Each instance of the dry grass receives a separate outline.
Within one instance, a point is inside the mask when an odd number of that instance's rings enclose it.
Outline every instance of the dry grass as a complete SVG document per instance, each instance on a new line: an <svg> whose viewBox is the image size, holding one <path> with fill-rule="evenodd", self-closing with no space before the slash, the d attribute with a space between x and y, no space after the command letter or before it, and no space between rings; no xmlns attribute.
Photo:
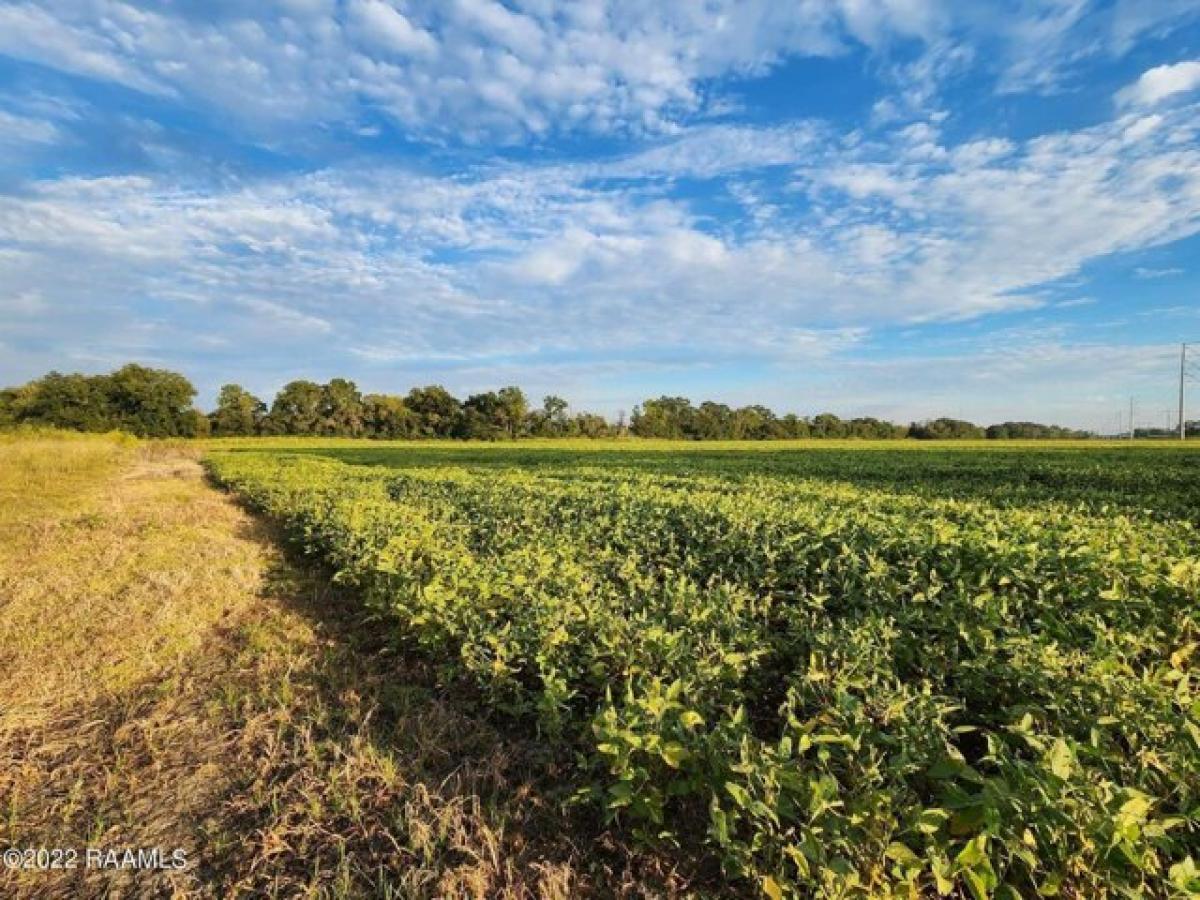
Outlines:
<svg viewBox="0 0 1200 900"><path fill-rule="evenodd" d="M563 819L560 804L546 795L555 774L535 744L502 733L452 698L419 663L394 654L353 600L332 590L325 578L286 559L270 531L206 483L196 461L185 449L97 440L0 443L0 491L5 539L0 555L0 847L157 847L186 849L190 865L181 872L0 872L0 897L229 896L563 897L585 895L678 895L688 886L667 858L632 854L596 823Z"/></svg>
<svg viewBox="0 0 1200 900"><path fill-rule="evenodd" d="M86 436L54 433L25 436L0 433L0 546L12 550L11 542L19 537L15 526L27 527L42 512L54 511L68 501L81 505L86 492L97 485L131 452L135 441L120 435Z"/></svg>

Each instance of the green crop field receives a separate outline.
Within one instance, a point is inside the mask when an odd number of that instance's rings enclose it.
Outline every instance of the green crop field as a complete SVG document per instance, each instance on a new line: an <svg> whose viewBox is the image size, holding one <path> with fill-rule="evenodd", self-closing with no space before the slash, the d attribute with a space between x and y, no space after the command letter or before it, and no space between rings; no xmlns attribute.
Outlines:
<svg viewBox="0 0 1200 900"><path fill-rule="evenodd" d="M237 440L211 443L210 472L353 586L397 646L436 661L447 679L471 686L485 712L539 735L563 772L562 801L595 808L645 844L718 860L726 884L771 896L1185 896L1200 889L1200 534L1200 447L1090 443L980 445L571 443L496 445Z"/></svg>

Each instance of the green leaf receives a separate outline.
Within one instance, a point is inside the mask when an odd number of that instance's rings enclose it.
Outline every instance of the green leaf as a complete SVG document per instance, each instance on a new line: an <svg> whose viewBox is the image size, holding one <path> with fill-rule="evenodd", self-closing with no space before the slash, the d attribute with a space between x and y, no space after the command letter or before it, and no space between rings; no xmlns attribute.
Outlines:
<svg viewBox="0 0 1200 900"><path fill-rule="evenodd" d="M629 806L633 798L633 791L632 786L627 782L620 782L611 785L608 792L610 797L608 808L613 809Z"/></svg>
<svg viewBox="0 0 1200 900"><path fill-rule="evenodd" d="M1187 856L1181 861L1170 867L1168 875L1171 885L1186 893L1193 894L1200 893L1200 871L1191 856Z"/></svg>
<svg viewBox="0 0 1200 900"><path fill-rule="evenodd" d="M666 763L673 768L678 768L682 762L686 760L690 755L688 751L680 744L676 742L669 742L663 746L660 752L661 756Z"/></svg>
<svg viewBox="0 0 1200 900"><path fill-rule="evenodd" d="M954 860L961 866L967 868L978 865L986 860L985 850L986 846L986 836L980 835L966 843Z"/></svg>
<svg viewBox="0 0 1200 900"><path fill-rule="evenodd" d="M1064 739L1059 738L1054 743L1046 758L1048 766L1054 775L1063 780L1069 779L1073 770L1074 757L1068 744Z"/></svg>
<svg viewBox="0 0 1200 900"><path fill-rule="evenodd" d="M930 808L921 812L917 819L916 826L918 830L925 834L930 835L935 834L950 817L951 814L945 809L937 808Z"/></svg>
<svg viewBox="0 0 1200 900"><path fill-rule="evenodd" d="M916 855L907 845L897 842L890 843L885 851L885 856L906 868L912 868L919 867L922 863L921 858Z"/></svg>
<svg viewBox="0 0 1200 900"><path fill-rule="evenodd" d="M732 782L727 782L725 785L726 790L734 800L740 807L745 808L751 803L749 795L744 788L737 784Z"/></svg>
<svg viewBox="0 0 1200 900"><path fill-rule="evenodd" d="M686 728L691 729L704 724L705 720L698 712L691 710L683 712L680 716L680 722Z"/></svg>
<svg viewBox="0 0 1200 900"><path fill-rule="evenodd" d="M710 809L710 816L713 826L713 831L718 842L722 846L728 845L730 841L728 818L724 810L717 806L714 802Z"/></svg>

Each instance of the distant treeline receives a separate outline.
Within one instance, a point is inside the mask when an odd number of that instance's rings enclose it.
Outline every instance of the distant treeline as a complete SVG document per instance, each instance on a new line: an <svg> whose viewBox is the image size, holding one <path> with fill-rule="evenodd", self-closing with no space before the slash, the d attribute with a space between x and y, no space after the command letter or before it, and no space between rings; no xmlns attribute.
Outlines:
<svg viewBox="0 0 1200 900"><path fill-rule="evenodd" d="M983 428L967 421L946 417L903 425L871 417L844 419L830 413L823 413L810 418L790 414L778 416L770 409L760 405L732 408L724 404L708 401L695 406L684 397L663 397L646 401L634 410L631 422L632 433L645 437L705 440L736 439L856 438L871 439L1034 439L1091 437L1088 432L1029 422L1008 422Z"/></svg>
<svg viewBox="0 0 1200 900"><path fill-rule="evenodd" d="M119 430L146 437L281 435L341 436L395 439L414 438L511 439L526 437L607 437L631 434L641 437L701 440L814 438L921 439L1019 439L1088 437L1089 433L1029 422L1007 422L985 428L950 417L903 426L868 416L844 420L828 412L807 418L791 414L780 416L761 404L737 408L709 401L694 406L687 398L663 396L635 407L627 423L623 413L615 423L593 413L571 412L565 399L550 395L533 407L519 387L511 386L458 399L439 385L413 388L405 395L360 392L353 381L336 377L324 385L308 380L291 381L277 393L270 405L235 383L221 387L216 408L207 414L194 407L195 389L187 378L175 372L130 364L106 376L52 373L22 386L0 390L0 427L31 424L86 431Z"/></svg>

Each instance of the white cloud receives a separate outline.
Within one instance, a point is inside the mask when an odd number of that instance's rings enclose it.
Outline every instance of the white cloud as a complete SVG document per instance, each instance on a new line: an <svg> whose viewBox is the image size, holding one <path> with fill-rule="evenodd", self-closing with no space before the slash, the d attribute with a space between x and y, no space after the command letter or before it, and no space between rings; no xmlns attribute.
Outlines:
<svg viewBox="0 0 1200 900"><path fill-rule="evenodd" d="M233 302L257 314L261 318L286 330L294 330L324 334L331 332L334 328L329 321L320 317L306 314L278 303L257 298L235 298Z"/></svg>
<svg viewBox="0 0 1200 900"><path fill-rule="evenodd" d="M1159 115L1147 115L1135 120L1124 129L1123 138L1127 141L1136 141L1140 140L1148 135L1162 124L1163 118Z"/></svg>
<svg viewBox="0 0 1200 900"><path fill-rule="evenodd" d="M893 167L883 163L852 163L836 168L823 174L823 181L827 184L843 191L853 199L860 200L875 196L898 199L908 192L911 185L897 177Z"/></svg>
<svg viewBox="0 0 1200 900"><path fill-rule="evenodd" d="M215 4L202 16L168 6L145 7L122 0L63 0L49 8L30 3L0 6L0 52L70 72L155 93L173 93L232 114L263 132L286 122L349 122L363 104L374 107L414 134L461 138L516 137L553 128L638 131L668 129L673 114L698 111L705 102L698 81L727 73L757 71L792 53L828 55L840 52L848 39L838 0L822 0L788 11L766 1L717 0L702 7L680 1L649 5L632 0L609 0L564 8L528 2L514 9L491 0L415 0L401 5L389 0L352 0L343 6L315 3Z"/></svg>
<svg viewBox="0 0 1200 900"><path fill-rule="evenodd" d="M995 138L975 140L955 147L952 153L952 161L959 169L972 169L987 165L1012 153L1015 149L1013 144L1010 140Z"/></svg>
<svg viewBox="0 0 1200 900"><path fill-rule="evenodd" d="M1193 0L1116 0L1103 4L1085 0L1018 0L1012 3L962 4L963 10L978 16L975 32L988 31L1000 37L989 47L989 54L1001 72L998 86L1001 92L1033 92L1047 94L1073 92L1085 84L1087 63L1121 57L1142 40L1163 38L1200 17L1200 10Z"/></svg>
<svg viewBox="0 0 1200 900"><path fill-rule="evenodd" d="M1001 78L1000 89L1005 92L1056 90L1062 77L1062 69L1074 54L1089 52L1090 48L1080 49L1071 48L1080 23L1091 5L1088 0L1044 0L1023 5L1023 16L997 5L995 12L999 27L1009 36L1012 55Z"/></svg>
<svg viewBox="0 0 1200 900"><path fill-rule="evenodd" d="M1116 96L1117 103L1124 106L1153 106L1168 98L1195 90L1200 86L1200 59L1155 67L1144 72L1137 81L1119 91Z"/></svg>
<svg viewBox="0 0 1200 900"><path fill-rule="evenodd" d="M1112 51L1118 54L1126 52L1140 39L1146 36L1161 38L1178 28L1200 17L1200 7L1192 0L1117 0L1111 12L1111 28L1109 42Z"/></svg>
<svg viewBox="0 0 1200 900"><path fill-rule="evenodd" d="M352 0L348 7L348 15L351 25L357 32L364 43L388 51L407 56L431 56L437 53L438 47L436 40L425 30L414 26L400 11L382 0Z"/></svg>
<svg viewBox="0 0 1200 900"><path fill-rule="evenodd" d="M1140 267L1136 267L1133 272L1137 278L1145 280L1173 277L1184 273L1183 268L1173 267L1160 268Z"/></svg>
<svg viewBox="0 0 1200 900"><path fill-rule="evenodd" d="M63 136L61 131L55 123L47 120L19 115L0 109L0 146L14 146L28 144L52 144L61 140Z"/></svg>
<svg viewBox="0 0 1200 900"><path fill-rule="evenodd" d="M591 172L597 177L616 178L627 177L644 178L655 175L673 177L712 178L742 170L773 166L796 165L828 139L828 129L817 122L803 121L759 128L730 125L701 126L689 129L665 142L618 160L595 164Z"/></svg>
<svg viewBox="0 0 1200 900"><path fill-rule="evenodd" d="M152 361L220 360L278 386L279 374L396 373L397 382L440 377L473 390L508 380L615 403L636 377L667 380L755 365L786 374L822 372L847 411L914 417L949 412L973 391L1025 410L1042 406L1067 422L1074 412L1039 398L1048 382L1079 398L1112 361L1139 371L1157 364L1156 350L1082 344L1066 332L1008 335L1007 343L872 365L852 361L880 332L1007 311L1081 306L1091 298L1057 299L1089 261L1172 242L1200 231L1200 119L1185 92L1200 83L1199 62L1156 67L1119 93L1113 120L1018 142L943 107L948 82L985 71L1000 91L1066 91L1088 60L1117 57L1146 36L1161 37L1197 15L1194 2L1028 0L973 5L942 0L661 0L511 0L265 0L256 4L66 0L0 3L0 54L156 96L147 106L199 114L195 133L148 121L109 136L103 171L161 174L50 178L0 186L0 329L6 336L0 378L59 359L103 366L133 355ZM797 57L850 55L887 88L868 127L839 132L828 122L715 123L715 117L760 102L738 84ZM108 111L15 91L0 111L0 145L9 161L76 148ZM341 162L300 172L218 159L201 172L186 141L212 123L225 139L277 149L279 166L307 158L311 142L336 141ZM573 162L574 143L539 147L563 153L558 162L518 162L457 147L552 137L562 131L637 137L621 151ZM424 173L390 163L394 135L430 142ZM1137 269L1139 279L1178 274L1179 268ZM340 152L354 145L375 156L355 163ZM927 409L904 404L914 391L930 398ZM762 400L761 380L736 399ZM135 151L154 163L121 167Z"/></svg>
<svg viewBox="0 0 1200 900"><path fill-rule="evenodd" d="M900 129L885 140L857 144L817 126L705 127L646 151L602 162L543 165L492 164L443 178L393 168L349 166L243 184L216 183L207 190L147 177L70 178L38 182L0 200L0 278L18 296L33 290L70 328L53 327L52 334L101 343L146 305L182 319L201 308L208 331L243 335L266 356L329 355L339 346L361 347L374 358L444 360L533 357L545 352L641 360L671 349L689 356L787 358L813 341L844 348L872 329L1044 306L1036 287L1074 274L1099 256L1163 244L1200 230L1200 146L1194 108L1161 112L1162 122L1132 142L1126 138L1136 116L1018 144L984 138L948 145L935 128ZM672 187L681 176L711 180L708 190L758 209L732 227L709 218L690 194ZM180 341L166 331L145 340Z"/></svg>
<svg viewBox="0 0 1200 900"><path fill-rule="evenodd" d="M889 70L890 46L917 41L923 51L892 74L901 88L885 117L930 107L940 83L959 74L970 61L982 58L997 72L1004 90L1049 90L1075 62L1104 50L1120 53L1138 34L1162 32L1190 15L1183 5L1152 15L1134 12L1124 1L1107 13L1084 17L1084 0L1032 0L991 6L938 0L807 0L797 4L766 0L659 0L594 0L566 5L527 1L510 5L488 0L346 0L276 0L250 4L142 4L127 0L60 0L53 4L22 2L0 4L0 54L216 109L259 135L271 135L284 126L321 124L357 130L364 110L381 113L414 137L482 141L577 131L669 134L690 118L721 109L726 100L710 84L715 78L761 74L792 56L834 57L864 45Z"/></svg>
<svg viewBox="0 0 1200 900"><path fill-rule="evenodd" d="M114 82L152 93L162 89L155 79L146 77L139 69L140 62L125 55L119 42L104 33L103 21L79 22L61 18L50 11L30 3L0 5L0 52L19 59L25 59L68 72ZM81 10L102 14L101 6L90 4L92 10Z"/></svg>

